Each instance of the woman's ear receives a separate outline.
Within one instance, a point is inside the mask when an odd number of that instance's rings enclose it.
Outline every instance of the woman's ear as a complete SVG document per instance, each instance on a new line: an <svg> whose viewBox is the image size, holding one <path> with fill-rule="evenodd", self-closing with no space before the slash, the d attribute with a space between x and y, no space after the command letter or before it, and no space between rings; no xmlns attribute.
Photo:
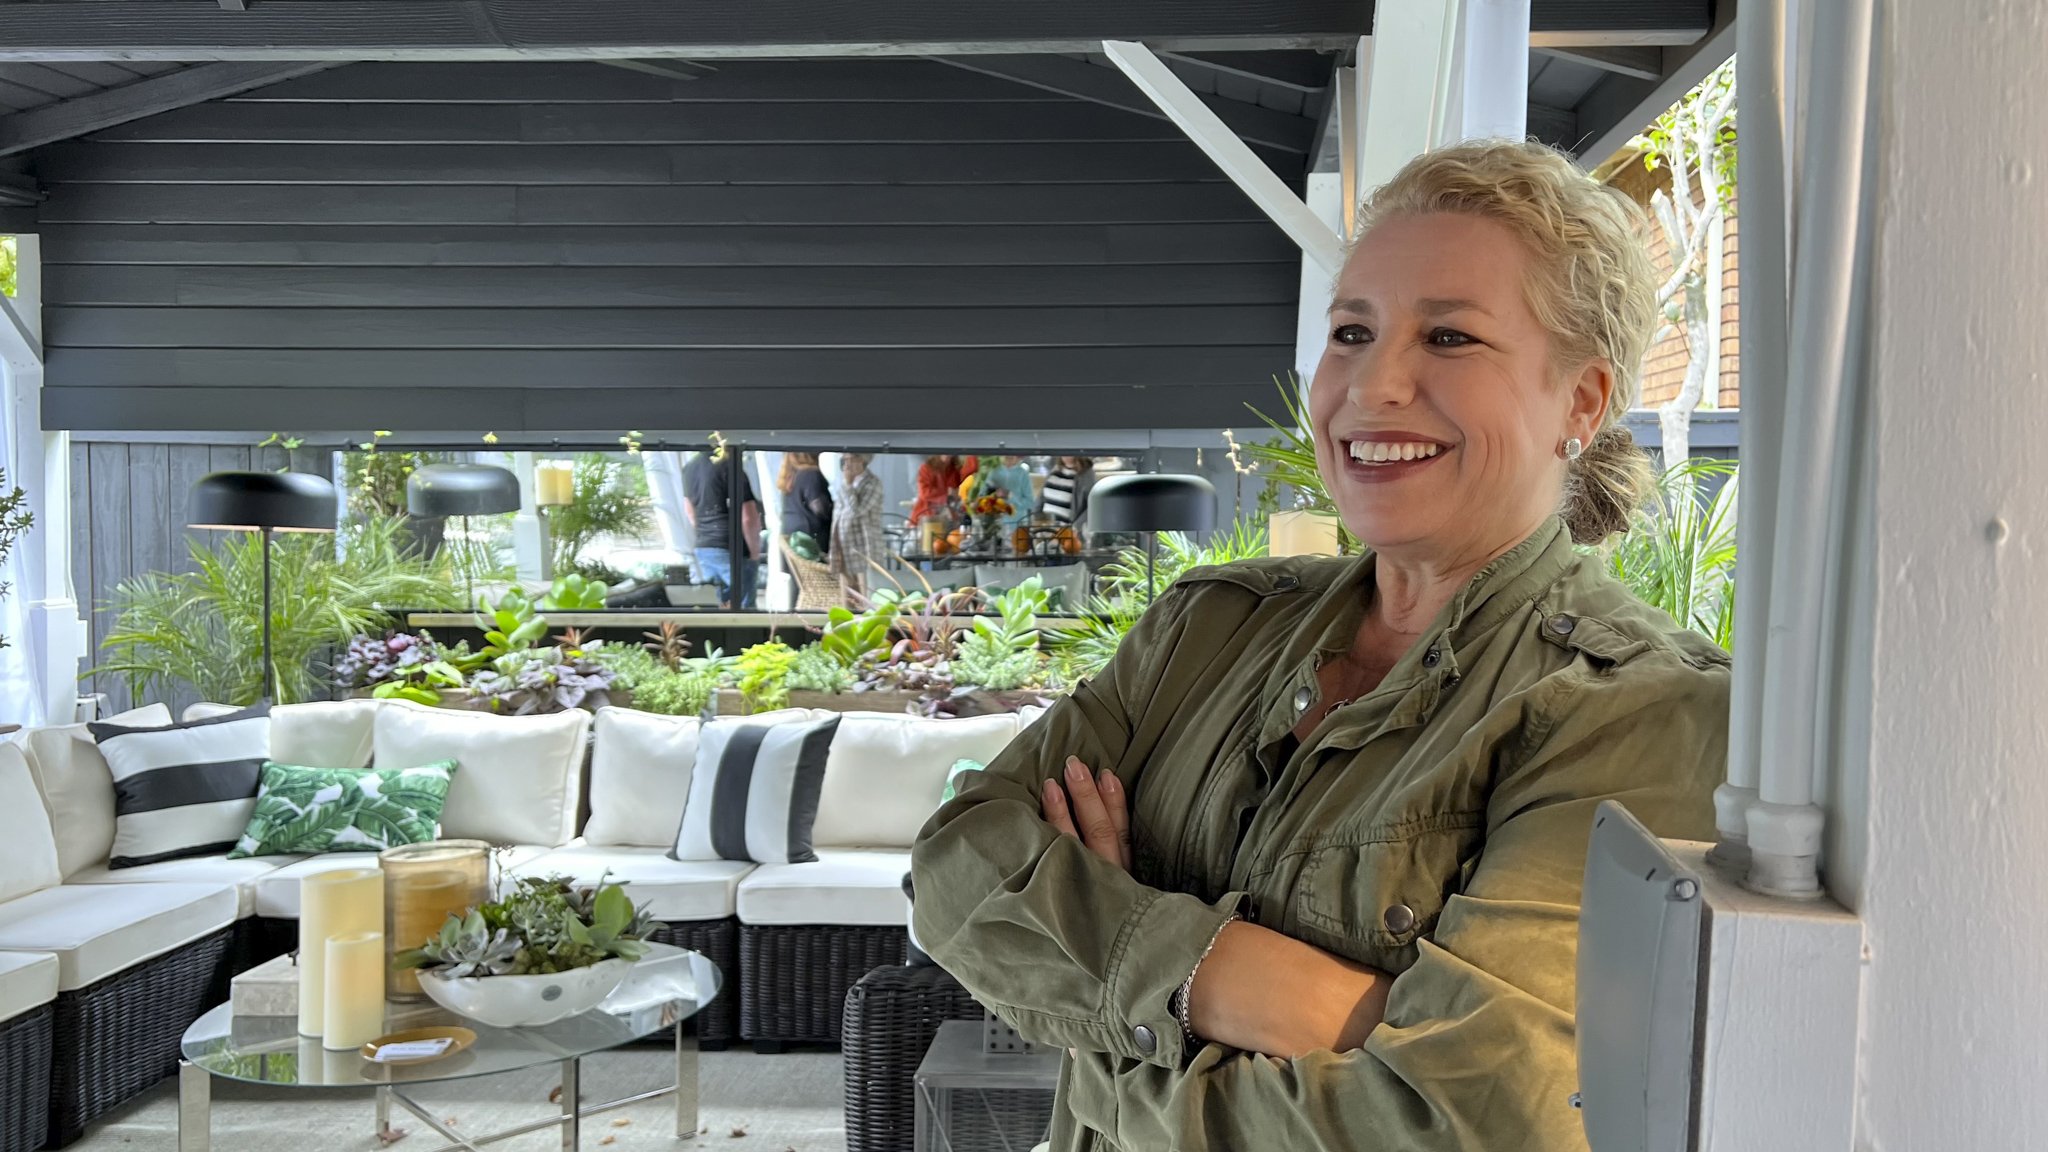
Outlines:
<svg viewBox="0 0 2048 1152"><path fill-rule="evenodd" d="M1604 358L1595 358L1584 365L1572 381L1567 417L1570 436L1576 436L1588 443L1604 422L1616 382L1612 363Z"/></svg>

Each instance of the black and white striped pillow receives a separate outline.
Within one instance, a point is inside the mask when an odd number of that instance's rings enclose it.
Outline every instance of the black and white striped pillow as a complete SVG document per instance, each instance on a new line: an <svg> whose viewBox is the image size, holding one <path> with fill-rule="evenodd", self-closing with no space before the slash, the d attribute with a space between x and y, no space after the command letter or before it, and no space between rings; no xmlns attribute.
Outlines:
<svg viewBox="0 0 2048 1152"><path fill-rule="evenodd" d="M800 863L817 861L811 842L827 760L840 718L835 715L823 720L765 725L738 720L713 720L701 728L690 792L671 857L680 860L731 860L761 863Z"/></svg>
<svg viewBox="0 0 2048 1152"><path fill-rule="evenodd" d="M226 854L235 844L249 821L269 747L268 704L220 716L158 728L136 728L104 723L90 724L89 729L113 775L115 798L115 835L108 867L117 869L188 857Z"/></svg>

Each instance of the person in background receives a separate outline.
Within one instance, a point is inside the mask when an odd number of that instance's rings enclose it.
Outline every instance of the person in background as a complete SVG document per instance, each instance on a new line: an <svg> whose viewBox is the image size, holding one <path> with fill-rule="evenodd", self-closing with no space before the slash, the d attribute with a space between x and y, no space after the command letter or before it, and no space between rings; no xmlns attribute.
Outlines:
<svg viewBox="0 0 2048 1152"><path fill-rule="evenodd" d="M1043 508L1055 524L1071 528L1085 543L1086 533L1085 521L1088 496L1096 480L1093 458L1084 456L1062 456L1057 458L1045 484L1042 496Z"/></svg>
<svg viewBox="0 0 2048 1152"><path fill-rule="evenodd" d="M777 485L782 494L782 529L785 534L804 533L823 551L828 549L833 520L833 502L829 484L819 467L817 454L790 451L784 455Z"/></svg>
<svg viewBox="0 0 2048 1152"><path fill-rule="evenodd" d="M729 467L724 454L738 451L713 444L688 463L683 472L684 508L695 534L695 561L698 580L718 586L722 608L731 609L737 606L752 609L755 605L754 583L761 548L762 518L760 506L741 458L739 493L731 492ZM736 566L730 548L731 514L737 503L746 554L743 562ZM735 576L739 584L735 596Z"/></svg>
<svg viewBox="0 0 2048 1152"><path fill-rule="evenodd" d="M913 525L920 525L927 519L937 518L952 524L960 519L954 503L957 492L964 480L976 470L976 458L953 455L931 455L924 460L917 475L917 494L910 518Z"/></svg>
<svg viewBox="0 0 2048 1152"><path fill-rule="evenodd" d="M1000 491L1014 510L1002 519L1002 525L1006 532L1029 522L1036 504L1036 496L1029 467L1022 456L1006 455L1001 458L1001 464L990 471L984 486L985 491Z"/></svg>
<svg viewBox="0 0 2048 1152"><path fill-rule="evenodd" d="M887 553L883 532L883 484L868 468L871 456L861 453L847 453L841 458L846 498L835 507L829 559L832 571L841 577L852 592L864 592L874 564L882 563Z"/></svg>

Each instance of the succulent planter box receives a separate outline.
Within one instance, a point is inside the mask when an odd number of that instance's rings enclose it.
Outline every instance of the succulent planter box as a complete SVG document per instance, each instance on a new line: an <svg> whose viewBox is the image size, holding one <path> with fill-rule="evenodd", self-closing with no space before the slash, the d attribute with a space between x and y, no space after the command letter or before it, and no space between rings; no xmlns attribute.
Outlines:
<svg viewBox="0 0 2048 1152"><path fill-rule="evenodd" d="M438 699L437 707L478 711L486 710L473 699L466 689L444 689L437 690ZM610 706L631 708L633 695L629 689L612 689L607 694ZM374 690L370 688L357 688L346 691L346 698L353 699L374 698ZM596 706L585 704L593 710Z"/></svg>
<svg viewBox="0 0 2048 1152"><path fill-rule="evenodd" d="M793 689L789 695L788 707L847 712L856 711L894 713L904 711L919 699L919 693L903 691L885 691L858 693L825 693ZM750 713L738 689L719 689L716 695L716 714L722 716L740 716Z"/></svg>

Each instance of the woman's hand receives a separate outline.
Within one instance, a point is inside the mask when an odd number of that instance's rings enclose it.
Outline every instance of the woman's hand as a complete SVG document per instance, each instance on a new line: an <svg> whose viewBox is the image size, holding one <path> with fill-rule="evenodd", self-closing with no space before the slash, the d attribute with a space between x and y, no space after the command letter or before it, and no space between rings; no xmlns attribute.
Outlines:
<svg viewBox="0 0 2048 1152"><path fill-rule="evenodd" d="M1041 794L1042 817L1063 833L1079 840L1091 851L1128 872L1133 867L1127 798L1120 780L1108 770L1095 774L1075 756L1066 761L1066 788L1055 779L1046 780Z"/></svg>

